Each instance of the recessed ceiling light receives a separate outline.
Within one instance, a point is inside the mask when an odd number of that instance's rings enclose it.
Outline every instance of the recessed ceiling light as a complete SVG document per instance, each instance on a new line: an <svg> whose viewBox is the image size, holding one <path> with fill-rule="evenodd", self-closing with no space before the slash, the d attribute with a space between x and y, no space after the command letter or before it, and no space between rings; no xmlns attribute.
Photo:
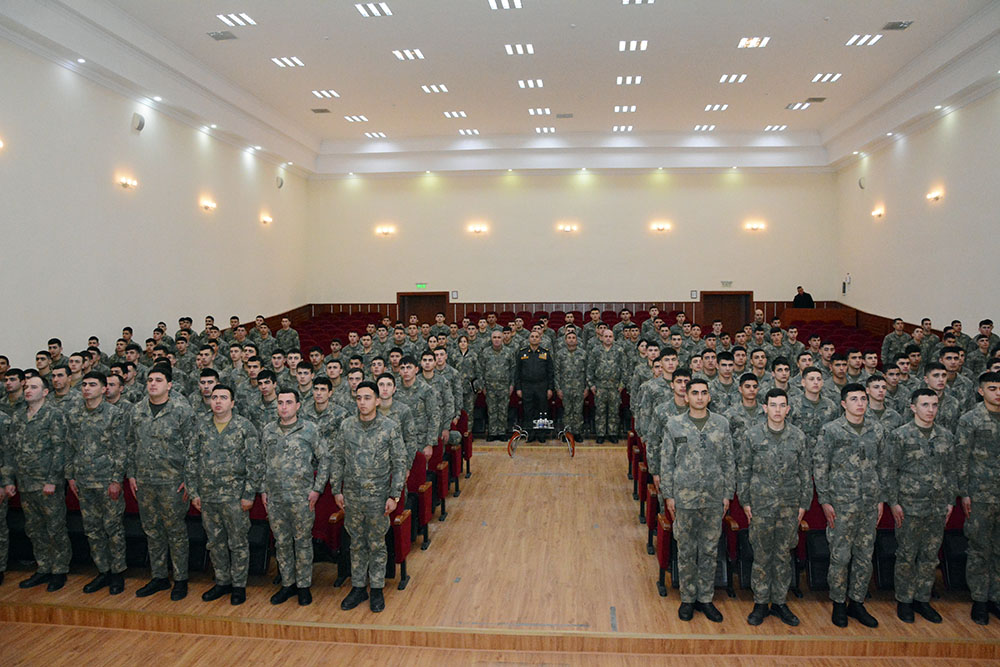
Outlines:
<svg viewBox="0 0 1000 667"><path fill-rule="evenodd" d="M294 165L294 162L290 161L289 162L288 160L287 165L292 166L290 165Z"/></svg>
<svg viewBox="0 0 1000 667"><path fill-rule="evenodd" d="M892 132L888 132L887 131L886 136L890 137L894 135L894 133Z"/></svg>
<svg viewBox="0 0 1000 667"><path fill-rule="evenodd" d="M466 111L446 111L442 113L446 116L444 117L453 119L458 118L466 118L467 116Z"/></svg>
<svg viewBox="0 0 1000 667"><path fill-rule="evenodd" d="M212 129L216 129L217 128L217 124L213 124L215 123L212 124L211 123L209 127Z"/></svg>
<svg viewBox="0 0 1000 667"><path fill-rule="evenodd" d="M881 34L863 34L865 35L855 34L844 44L847 46L872 46L880 40L884 36Z"/></svg>
<svg viewBox="0 0 1000 667"><path fill-rule="evenodd" d="M445 93L449 92L447 87L443 84L426 84L421 86L421 89L426 93Z"/></svg>
<svg viewBox="0 0 1000 667"><path fill-rule="evenodd" d="M551 111L550 108L529 108L529 115L551 115Z"/></svg>
<svg viewBox="0 0 1000 667"><path fill-rule="evenodd" d="M764 129L765 132L776 132L783 131L787 129L787 125L767 125Z"/></svg>
<svg viewBox="0 0 1000 667"><path fill-rule="evenodd" d="M704 109L706 111L724 111L728 109L728 104L707 104Z"/></svg>
<svg viewBox="0 0 1000 667"><path fill-rule="evenodd" d="M365 132L364 135L368 138L372 139L381 138L386 138L386 134L383 132Z"/></svg>
<svg viewBox="0 0 1000 667"><path fill-rule="evenodd" d="M157 102L161 102L163 98L160 96L157 95L152 97L153 101Z"/></svg>
<svg viewBox="0 0 1000 667"><path fill-rule="evenodd" d="M431 172L430 170L426 170L425 173L426 174L430 174Z"/></svg>
<svg viewBox="0 0 1000 667"><path fill-rule="evenodd" d="M759 37L744 37L739 40L738 48L765 48L769 42L770 38L769 36Z"/></svg>
<svg viewBox="0 0 1000 667"><path fill-rule="evenodd" d="M77 58L76 61L79 64L85 64L86 62L87 61L83 58Z"/></svg>
<svg viewBox="0 0 1000 667"><path fill-rule="evenodd" d="M392 13L386 2L370 3L359 3L355 4L355 7L364 18L392 16Z"/></svg>
<svg viewBox="0 0 1000 667"><path fill-rule="evenodd" d="M842 77L842 73L822 73L822 72L815 75L812 80L813 83L832 83L837 81Z"/></svg>
<svg viewBox="0 0 1000 667"><path fill-rule="evenodd" d="M334 98L339 98L340 96L335 90L329 89L324 90L315 90L311 91L313 95L320 99L327 98L327 99Z"/></svg>
<svg viewBox="0 0 1000 667"><path fill-rule="evenodd" d="M534 50L533 46L530 42L526 44L505 44L505 50L508 55L534 55Z"/></svg>
<svg viewBox="0 0 1000 667"><path fill-rule="evenodd" d="M859 153L859 151L853 151L853 155L858 155Z"/></svg>
<svg viewBox="0 0 1000 667"><path fill-rule="evenodd" d="M791 103L786 105L786 109L791 110L804 110L810 107L810 103L806 102L797 102L795 103Z"/></svg>
<svg viewBox="0 0 1000 667"><path fill-rule="evenodd" d="M424 56L420 49L405 49L401 50L393 50L392 53L401 61L409 60L424 59Z"/></svg>
<svg viewBox="0 0 1000 667"><path fill-rule="evenodd" d="M501 9L505 10L514 9L522 9L522 0L487 0L491 10L496 10Z"/></svg>
<svg viewBox="0 0 1000 667"><path fill-rule="evenodd" d="M628 51L632 52L639 51L647 51L648 40L620 40L619 45L619 51L624 52Z"/></svg>
<svg viewBox="0 0 1000 667"><path fill-rule="evenodd" d="M935 105L934 109L937 110L938 110L942 109L942 105Z"/></svg>
<svg viewBox="0 0 1000 667"><path fill-rule="evenodd" d="M555 133L555 127L536 127L535 129L536 133L542 134Z"/></svg>
<svg viewBox="0 0 1000 667"><path fill-rule="evenodd" d="M622 0L622 5L627 5L631 4L638 5L645 4L649 5L654 4L655 0Z"/></svg>
<svg viewBox="0 0 1000 667"><path fill-rule="evenodd" d="M256 25L256 22L249 16L245 13L231 13L229 14L218 14L217 18L230 27L234 27L239 26L243 27Z"/></svg>
<svg viewBox="0 0 1000 667"><path fill-rule="evenodd" d="M294 57L275 57L271 58L272 62L281 68L296 67L304 67L304 63L297 57L293 56Z"/></svg>
<svg viewBox="0 0 1000 667"><path fill-rule="evenodd" d="M622 125L614 125L613 128L613 132L632 132L634 126L630 125L626 126Z"/></svg>
<svg viewBox="0 0 1000 667"><path fill-rule="evenodd" d="M475 135L479 135L480 133L478 129L460 129L458 134L465 136Z"/></svg>
<svg viewBox="0 0 1000 667"><path fill-rule="evenodd" d="M744 73L745 74L725 74L720 77L719 83L743 83L746 79L748 75Z"/></svg>
<svg viewBox="0 0 1000 667"><path fill-rule="evenodd" d="M370 120L366 116L362 115L345 115L343 118L349 122L367 122Z"/></svg>
<svg viewBox="0 0 1000 667"><path fill-rule="evenodd" d="M587 171L587 168L582 166L581 171Z"/></svg>
<svg viewBox="0 0 1000 667"><path fill-rule="evenodd" d="M714 131L717 125L699 125L694 126L694 131L703 132Z"/></svg>
<svg viewBox="0 0 1000 667"><path fill-rule="evenodd" d="M513 170L510 168L507 169L508 172L512 172Z"/></svg>
<svg viewBox="0 0 1000 667"><path fill-rule="evenodd" d="M630 75L626 76L617 76L617 85L637 85L641 84L642 79L641 75Z"/></svg>
<svg viewBox="0 0 1000 667"><path fill-rule="evenodd" d="M613 108L615 113L635 113L637 108L636 105L617 105Z"/></svg>
<svg viewBox="0 0 1000 667"><path fill-rule="evenodd" d="M520 88L543 88L543 79L528 79L526 80L518 80L518 84Z"/></svg>

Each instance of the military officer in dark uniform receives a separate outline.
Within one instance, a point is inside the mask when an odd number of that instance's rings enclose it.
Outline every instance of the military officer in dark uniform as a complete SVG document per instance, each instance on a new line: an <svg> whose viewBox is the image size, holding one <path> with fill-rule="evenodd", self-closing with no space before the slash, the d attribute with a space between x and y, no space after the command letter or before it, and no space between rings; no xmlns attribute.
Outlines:
<svg viewBox="0 0 1000 667"><path fill-rule="evenodd" d="M552 355L549 350L541 346L541 332L537 329L532 331L528 338L529 345L523 348L516 354L514 384L517 394L522 400L524 417L530 426L544 413L548 411L548 401L552 397L554 386L554 368ZM544 442L544 437L529 427L529 441Z"/></svg>

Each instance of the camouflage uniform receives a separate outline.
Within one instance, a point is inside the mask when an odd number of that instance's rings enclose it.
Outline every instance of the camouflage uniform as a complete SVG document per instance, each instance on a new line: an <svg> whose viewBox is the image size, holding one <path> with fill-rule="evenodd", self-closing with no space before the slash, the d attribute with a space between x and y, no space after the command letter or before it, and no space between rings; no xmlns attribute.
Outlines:
<svg viewBox="0 0 1000 667"><path fill-rule="evenodd" d="M677 516L673 528L678 547L677 557L681 598L686 603L708 603L712 600L724 501L733 497L736 483L733 446L728 421L722 416L709 412L701 429L687 413L667 419L661 446L660 496L666 499L674 498Z"/></svg>
<svg viewBox="0 0 1000 667"><path fill-rule="evenodd" d="M766 415L764 409L756 402L752 408L746 408L741 400L729 408L724 416L729 420L734 446L738 452L743 443L747 432L752 428L766 423Z"/></svg>
<svg viewBox="0 0 1000 667"><path fill-rule="evenodd" d="M275 541L275 549L283 586L311 587L313 558L312 531L315 517L309 506L308 496L311 491L323 493L328 479L330 453L328 445L320 436L316 424L301 418L284 428L279 421L270 422L261 431L261 445L265 458L265 470L263 490L268 496L268 518Z"/></svg>
<svg viewBox="0 0 1000 667"><path fill-rule="evenodd" d="M741 396L738 389L739 384L735 374L730 384L724 384L718 376L709 382L709 391L711 398L709 409L713 412L719 414L725 414L731 406L741 403Z"/></svg>
<svg viewBox="0 0 1000 667"><path fill-rule="evenodd" d="M397 384L397 388L393 398L393 403L401 403L410 408L414 422L416 450L437 444L440 433L438 426L440 419L440 407L435 398L434 391L418 373L412 386L408 387L401 381Z"/></svg>
<svg viewBox="0 0 1000 667"><path fill-rule="evenodd" d="M17 400L12 403L10 402L9 393L0 402L0 413L4 413L7 417L11 417L18 409L24 409L26 402L22 394Z"/></svg>
<svg viewBox="0 0 1000 667"><path fill-rule="evenodd" d="M554 383L557 391L562 391L563 417L563 423L576 437L582 437L584 430L583 412L584 394L587 389L586 370L587 355L584 349L578 345L576 349L571 351L563 344L555 353Z"/></svg>
<svg viewBox="0 0 1000 667"><path fill-rule="evenodd" d="M671 399L672 390L668 381L661 376L652 378L642 383L636 397L632 399L635 427L636 433L648 443L648 429L653 410L659 403Z"/></svg>
<svg viewBox="0 0 1000 667"><path fill-rule="evenodd" d="M168 544L175 582L188 580L189 556L189 542L185 518L189 508L186 490L178 490L190 477L192 438L195 424L193 411L186 402L170 398L155 416L147 399L134 405L129 423L127 441L129 449L125 476L137 480L136 498L138 502L142 526L147 538L152 576L155 580L167 578Z"/></svg>
<svg viewBox="0 0 1000 667"><path fill-rule="evenodd" d="M624 355L620 347L613 345L607 349L600 343L588 354L587 371L587 385L596 389L595 396L595 432L597 436L616 437L620 430L619 410L625 365Z"/></svg>
<svg viewBox="0 0 1000 667"><path fill-rule="evenodd" d="M408 469L407 452L398 423L377 413L372 421L363 421L358 417L349 417L341 425L341 438L332 455L330 482L334 493L343 493L345 501L345 527L351 537L351 572L352 586L359 588L369 584L374 589L384 588L387 557L385 538L390 522L385 512L387 498L400 499Z"/></svg>
<svg viewBox="0 0 1000 667"><path fill-rule="evenodd" d="M6 469L8 458L7 450L10 445L10 425L11 421L6 412L0 410L0 487L8 485L10 478ZM5 492L0 502L0 574L6 570L9 548L9 532L6 519L7 513L7 498Z"/></svg>
<svg viewBox="0 0 1000 667"><path fill-rule="evenodd" d="M749 536L753 552L751 583L755 604L785 604L793 569L790 550L796 546L798 538L798 511L808 509L812 499L811 460L805 434L799 428L787 423L780 432L774 432L766 422L750 428L742 433L742 441L738 446L738 492L741 503L751 508L752 518L749 528Z"/></svg>
<svg viewBox="0 0 1000 667"><path fill-rule="evenodd" d="M454 355L449 352L449 361L459 374L461 391L461 409L465 411L469 418L471 428L471 422L473 415L477 390L476 391L477 354L470 344L468 351L464 355L456 348Z"/></svg>
<svg viewBox="0 0 1000 667"><path fill-rule="evenodd" d="M279 329L274 333L274 337L277 347L286 351L300 351L301 347L299 335L292 327L288 329Z"/></svg>
<svg viewBox="0 0 1000 667"><path fill-rule="evenodd" d="M814 403L803 392L789 397L790 410L786 420L801 429L807 438L807 443L811 451L818 439L823 426L839 417L841 412L839 401L835 403L821 394L818 401Z"/></svg>
<svg viewBox="0 0 1000 667"><path fill-rule="evenodd" d="M871 419L864 419L860 434L843 416L823 426L812 455L814 479L820 503L832 505L836 514L833 528L826 530L830 548L830 564L828 574L830 600L843 604L848 596L856 602L865 602L873 567L872 558L878 515L878 505L885 496L882 461L884 457L886 434L881 425Z"/></svg>
<svg viewBox="0 0 1000 667"><path fill-rule="evenodd" d="M439 373L435 370L430 380L421 374L425 382L427 382L435 392L439 406L439 422L437 430L438 436L442 430L450 430L451 421L457 416L454 391L454 385L446 376Z"/></svg>
<svg viewBox="0 0 1000 667"><path fill-rule="evenodd" d="M212 416L198 420L193 437L192 473L188 483L188 493L193 498L200 498L203 523L212 560L216 583L221 586L246 587L249 563L249 548L248 533L250 526L249 512L242 509L240 500L252 502L262 485L263 471L263 453L257 431L249 419L234 414L220 433Z"/></svg>
<svg viewBox="0 0 1000 667"><path fill-rule="evenodd" d="M84 528L93 561L99 572L120 574L126 570L126 546L123 517L125 507L124 492L120 493L117 500L112 500L107 492L112 483L122 484L125 476L126 436L128 425L128 414L119 407L103 401L92 411L82 402L72 407L66 414L68 451L65 472L68 479L75 480Z"/></svg>
<svg viewBox="0 0 1000 667"><path fill-rule="evenodd" d="M491 345L480 351L478 360L479 364L478 377L485 390L486 396L488 419L487 435L501 435L507 432L507 419L511 388L513 384L515 360L512 351L509 347L502 347L498 351Z"/></svg>
<svg viewBox="0 0 1000 667"><path fill-rule="evenodd" d="M948 506L954 504L957 490L957 482L954 469L955 459L955 440L953 434L936 423L925 431L912 421L891 432L888 439L886 470L887 504L891 507L901 505L904 515L903 523L895 531L897 543L894 580L895 596L899 602L910 603L914 601L929 602L938 562L938 551L941 545Z"/></svg>
<svg viewBox="0 0 1000 667"><path fill-rule="evenodd" d="M895 355L904 353L906 346L914 342L912 338L908 333L898 334L894 331L886 335L883 340L881 351L881 358L883 364L891 362Z"/></svg>
<svg viewBox="0 0 1000 667"><path fill-rule="evenodd" d="M644 439L646 449L647 469L650 475L659 475L661 471L661 447L666 423L670 418L688 413L689 407L685 404L677 405L672 393L668 391L664 396L662 400L655 404L649 412L649 417L644 417L646 432Z"/></svg>
<svg viewBox="0 0 1000 667"><path fill-rule="evenodd" d="M905 420L899 412L886 405L881 411L877 411L870 406L866 414L866 419L871 418L882 425L887 434L891 434L896 429L903 425Z"/></svg>
<svg viewBox="0 0 1000 667"><path fill-rule="evenodd" d="M957 470L960 496L971 498L971 513L964 523L964 533L968 539L968 557L966 575L972 600L976 602L1000 602L1000 468L996 465L1000 457L1000 420L995 413L989 413L985 404L981 403L960 418L957 433Z"/></svg>
<svg viewBox="0 0 1000 667"><path fill-rule="evenodd" d="M941 425L953 434L957 434L958 423L963 415L962 409L958 400L946 390L939 397L939 407L935 423Z"/></svg>

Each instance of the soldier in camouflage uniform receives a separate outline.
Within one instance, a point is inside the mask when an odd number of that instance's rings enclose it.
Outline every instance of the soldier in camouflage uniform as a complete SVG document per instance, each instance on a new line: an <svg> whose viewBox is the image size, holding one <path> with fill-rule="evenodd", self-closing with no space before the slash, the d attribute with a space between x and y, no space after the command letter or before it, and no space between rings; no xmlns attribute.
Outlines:
<svg viewBox="0 0 1000 667"><path fill-rule="evenodd" d="M352 609L369 597L366 585L370 585L370 610L377 613L384 609L383 592L387 555L385 536L389 526L388 516L396 509L401 497L408 468L407 453L398 423L379 413L377 409L380 403L377 386L371 382L362 382L357 391L358 415L345 419L341 427L341 437L332 454L330 481L337 504L345 511L345 527L352 538L351 567L352 589L340 606L345 610Z"/></svg>
<svg viewBox="0 0 1000 667"><path fill-rule="evenodd" d="M275 338L277 347L287 351L295 351L300 352L301 346L298 332L291 327L291 320L284 316L281 320L281 328L275 332Z"/></svg>
<svg viewBox="0 0 1000 667"><path fill-rule="evenodd" d="M445 346L440 345L434 352L435 365L434 370L434 377L444 379L451 388L453 418L448 426L451 431L456 428L463 409L463 383L460 373L448 363L449 351ZM377 382L377 375L372 379Z"/></svg>
<svg viewBox="0 0 1000 667"><path fill-rule="evenodd" d="M694 610L701 611L712 622L721 622L724 618L712 602L722 518L727 511L736 486L733 444L727 419L707 410L710 397L707 383L701 379L691 381L687 387L688 413L673 417L666 421L661 447L660 496L664 498L667 511L674 520L673 528L678 547L679 584L682 602L678 612L680 620L691 620Z"/></svg>
<svg viewBox="0 0 1000 667"><path fill-rule="evenodd" d="M79 500L84 529L89 545L92 558L100 574L83 588L83 593L93 593L108 585L111 595L123 593L126 547L123 517L125 506L122 485L125 476L127 413L120 408L103 400L107 382L104 374L92 372L84 376L81 383L83 402L73 406L66 413L68 446L66 471L69 487Z"/></svg>
<svg viewBox="0 0 1000 667"><path fill-rule="evenodd" d="M263 454L257 430L249 420L233 413L235 394L229 385L215 385L211 395L211 417L202 417L197 421L193 439L192 470L188 490L194 506L201 512L215 576L215 585L201 596L208 603L229 594L232 606L245 602L249 563L249 512L263 480Z"/></svg>
<svg viewBox="0 0 1000 667"><path fill-rule="evenodd" d="M66 458L66 430L64 410L51 405L47 399L49 392L46 382L38 375L27 377L24 383L25 408L14 413L10 426L6 459L3 470L2 483L9 497L20 491L27 536L31 540L38 567L36 573L19 584L21 588L28 588L47 583L47 591L57 591L65 585L71 554L71 548L67 532L64 477Z"/></svg>
<svg viewBox="0 0 1000 667"><path fill-rule="evenodd" d="M802 391L790 397L790 411L788 417L788 421L802 430L807 437L807 443L811 451L818 439L823 426L840 416L840 408L822 394L824 380L822 370L817 367L810 367L803 372L800 379Z"/></svg>
<svg viewBox="0 0 1000 667"><path fill-rule="evenodd" d="M746 431L755 426L762 424L766 421L766 415L758 401L758 393L760 384L756 375L749 371L741 376L739 382L740 402L733 405L723 415L728 419L733 439L734 447L738 451L743 442Z"/></svg>
<svg viewBox="0 0 1000 667"><path fill-rule="evenodd" d="M261 432L261 446L265 459L265 471L262 498L268 511L268 518L275 541L275 549L283 586L269 599L272 605L280 604L297 594L299 605L303 606L312 603L311 588L313 569L312 532L316 502L324 490L329 477L329 444L320 435L316 424L297 416L302 403L296 390L282 389L278 395L278 420L268 423Z"/></svg>
<svg viewBox="0 0 1000 667"><path fill-rule="evenodd" d="M619 410L624 378L625 364L624 355L620 347L614 345L614 335L610 329L604 329L601 334L600 342L589 352L587 366L587 383L595 397L595 430L597 443L602 443L606 438L616 444L620 427Z"/></svg>
<svg viewBox="0 0 1000 667"><path fill-rule="evenodd" d="M455 368L459 375L462 395L461 406L468 416L471 431L477 388L477 352L471 347L469 338L465 333L458 337L458 345L456 354L449 354L449 363Z"/></svg>
<svg viewBox="0 0 1000 667"><path fill-rule="evenodd" d="M9 532L6 519L7 513L7 492L4 480L7 474L4 469L8 457L7 452L9 445L11 419L4 411L0 411L0 584L2 584L7 564L9 549Z"/></svg>
<svg viewBox="0 0 1000 667"><path fill-rule="evenodd" d="M192 437L194 426L194 412L184 400L170 398L172 374L168 365L162 364L151 368L147 377L148 399L139 401L132 408L127 437L129 453L127 458L126 475L138 502L141 522L147 538L152 576L151 581L136 592L136 597L145 597L170 588L167 572L168 548L173 567L174 583L170 598L175 601L186 598L189 561L189 543L185 519L189 506L186 482L190 475Z"/></svg>
<svg viewBox="0 0 1000 667"><path fill-rule="evenodd" d="M642 439L646 440L648 424L652 410L660 402L666 399L670 390L669 382L663 378L662 361L658 356L654 359L651 370L653 376L641 384L634 398L630 398L633 405L634 429L637 435Z"/></svg>
<svg viewBox="0 0 1000 667"><path fill-rule="evenodd" d="M892 323L893 331L886 335L883 340L881 351L881 358L884 360L890 360L894 358L896 354L904 353L906 346L913 342L912 337L904 331L906 325L901 318L895 318Z"/></svg>
<svg viewBox="0 0 1000 667"><path fill-rule="evenodd" d="M827 521L827 536L830 548L829 583L829 596L833 603L832 622L839 627L846 627L849 615L868 627L877 627L878 623L867 611L864 606L873 567L872 558L877 523L881 516L884 497L884 460L886 434L881 425L865 416L868 402L864 386L850 382L842 391L841 406L846 414L824 426L812 454L814 479L819 499Z"/></svg>
<svg viewBox="0 0 1000 667"><path fill-rule="evenodd" d="M667 421L674 416L687 414L689 410L687 398L687 387L692 378L690 372L686 369L678 369L670 373L671 377L668 383L669 393L665 394L662 399L653 405L648 417L644 417L646 433L644 437L646 448L647 469L654 482L654 486L659 487L661 467L661 446Z"/></svg>
<svg viewBox="0 0 1000 667"><path fill-rule="evenodd" d="M904 423L904 417L897 411L887 405L885 399L887 384L885 378L880 374L869 375L863 383L866 387L869 401L868 409L866 416L872 418L881 424L889 435Z"/></svg>
<svg viewBox="0 0 1000 667"><path fill-rule="evenodd" d="M433 452L433 447L437 442L439 434L438 426L441 420L439 403L436 399L434 391L418 373L416 360L410 356L404 356L400 362L401 382L395 387L394 402L399 402L409 407L413 417L417 444L417 448L422 450L425 457L429 459ZM412 465L412 455L409 461Z"/></svg>
<svg viewBox="0 0 1000 667"><path fill-rule="evenodd" d="M779 617L787 625L798 626L799 620L785 603L794 568L790 551L797 543L799 522L812 501L811 460L805 434L786 420L789 408L787 394L783 389L775 388L766 393L764 408L766 419L764 424L756 424L741 434L742 441L738 446L738 496L749 521L749 536L754 556L751 579L755 605L747 619L749 625L760 625L769 613Z"/></svg>
<svg viewBox="0 0 1000 667"><path fill-rule="evenodd" d="M585 397L589 391L586 378L587 353L579 344L577 329L568 327L563 336L564 344L555 351L554 381L557 394L563 404L563 425L575 436L582 439L584 431L583 406Z"/></svg>
<svg viewBox="0 0 1000 667"><path fill-rule="evenodd" d="M515 359L511 349L503 345L503 336L501 331L495 329L490 335L491 345L480 351L478 360L479 366L477 375L485 391L486 396L488 420L487 441L503 440L507 431L507 419L510 397L513 387Z"/></svg>
<svg viewBox="0 0 1000 667"><path fill-rule="evenodd" d="M958 423L962 414L959 402L947 389L947 372L943 364L936 362L931 362L925 365L924 382L927 387L935 391L939 398L939 406L935 422L955 434L957 430Z"/></svg>
<svg viewBox="0 0 1000 667"><path fill-rule="evenodd" d="M23 385L25 378L25 373L21 369L15 368L11 368L6 371L4 375L4 386L6 394L0 401L0 411L8 417L12 416L15 411L25 406L25 401L23 395Z"/></svg>
<svg viewBox="0 0 1000 667"><path fill-rule="evenodd" d="M390 373L383 373L377 377L376 382L380 401L378 407L379 414L396 422L399 426L401 435L403 439L406 454L405 458L407 466L411 465L421 443L413 413L405 403L394 400L397 387L395 379Z"/></svg>
<svg viewBox="0 0 1000 667"><path fill-rule="evenodd" d="M722 415L733 405L740 401L739 386L738 379L734 377L735 367L734 358L732 352L718 352L717 357L719 370L716 378L709 382L709 389L712 400L710 407L711 411Z"/></svg>
<svg viewBox="0 0 1000 667"><path fill-rule="evenodd" d="M968 557L966 575L972 600L971 618L978 624L988 624L990 612L1000 619L1000 468L995 464L1000 458L1000 373L993 371L980 375L978 391L984 400L960 418L957 431L957 468L959 491L966 516L964 532L968 540Z"/></svg>
<svg viewBox="0 0 1000 667"><path fill-rule="evenodd" d="M925 388L914 392L911 399L913 420L891 432L888 440L886 468L887 503L893 515L897 543L894 582L898 618L912 624L915 611L932 623L940 623L942 618L929 604L945 524L952 511L957 491L954 438L952 433L934 423L939 399L933 391Z"/></svg>

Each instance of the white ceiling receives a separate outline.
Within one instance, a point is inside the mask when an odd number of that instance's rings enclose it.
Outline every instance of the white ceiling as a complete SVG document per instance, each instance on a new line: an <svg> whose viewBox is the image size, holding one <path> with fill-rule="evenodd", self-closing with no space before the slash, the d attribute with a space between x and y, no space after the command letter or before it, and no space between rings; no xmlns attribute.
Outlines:
<svg viewBox="0 0 1000 667"><path fill-rule="evenodd" d="M562 168L586 161L595 166L689 166L828 167L849 152L885 136L872 115L881 114L897 126L922 119L934 108L921 99L932 90L956 103L973 91L996 85L1000 3L983 0L915 1L675 0L623 5L621 0L523 0L523 9L491 11L488 0L386 0L393 16L364 19L351 0L9 0L0 11L6 30L64 57L79 53L89 61L77 71L110 81L138 96L162 94L162 108L195 123L217 122L219 135L235 143L262 144L275 161L293 159L309 172L400 171L424 169ZM229 28L215 15L245 11L258 25ZM844 44L855 33L883 33L875 46L849 47ZM770 36L766 49L736 49L743 36ZM619 53L619 40L649 40L646 52ZM505 44L532 43L535 55L508 56L503 48ZM787 104L815 96L828 98L804 111L785 110ZM399 61L392 50L420 48L425 60ZM297 56L306 66L280 69L270 58ZM616 86L618 75L642 75L640 86ZM817 73L843 73L836 83L811 83ZM906 31L883 31L887 21L913 21ZM722 74L747 74L743 84L719 84ZM207 32L230 30L238 39L215 42ZM542 78L542 89L520 89L517 80ZM444 83L449 93L426 94L420 85ZM339 99L316 99L313 89L336 89ZM549 107L551 117L530 116L530 107ZM636 105L636 113L613 113L614 105ZM631 134L612 134L612 125L633 125ZM788 125L786 133L763 133L766 125ZM694 133L695 124L715 124L713 133ZM705 104L729 104L726 111L704 112ZM447 119L443 111L465 110L467 118ZM537 126L555 127L555 136L538 136ZM367 140L364 132L385 132L387 139ZM478 137L460 137L459 129L479 129ZM344 115L364 115L370 122L347 122ZM913 106L901 115L893 106Z"/></svg>

